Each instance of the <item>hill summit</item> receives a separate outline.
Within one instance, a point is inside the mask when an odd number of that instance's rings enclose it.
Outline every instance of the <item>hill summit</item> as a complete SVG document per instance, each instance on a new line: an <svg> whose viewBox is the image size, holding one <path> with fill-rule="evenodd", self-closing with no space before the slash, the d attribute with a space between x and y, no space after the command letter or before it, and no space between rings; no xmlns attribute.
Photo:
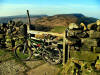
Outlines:
<svg viewBox="0 0 100 75"><path fill-rule="evenodd" d="M36 20L35 20L34 24L36 24L37 26L37 24L41 25L54 26L67 26L71 23L81 24L80 23L82 22L86 24L87 26L87 24L95 22L97 19L96 18L88 17L87 17L82 14L60 14L52 16L47 16L40 18Z"/></svg>

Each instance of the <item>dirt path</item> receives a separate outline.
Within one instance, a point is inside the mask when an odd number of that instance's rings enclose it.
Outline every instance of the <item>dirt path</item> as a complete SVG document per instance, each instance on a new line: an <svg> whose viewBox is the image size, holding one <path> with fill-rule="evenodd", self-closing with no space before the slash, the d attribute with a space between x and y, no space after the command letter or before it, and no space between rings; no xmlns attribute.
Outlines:
<svg viewBox="0 0 100 75"><path fill-rule="evenodd" d="M0 75L24 75L24 71L28 68L23 65L18 63L14 60L10 60L8 61L7 61L0 63Z"/></svg>
<svg viewBox="0 0 100 75"><path fill-rule="evenodd" d="M61 69L56 66L52 65L51 65L47 63L46 64L43 60L31 61L22 61L16 60L12 53L11 52L7 52L2 50L1 52L0 50L0 75L58 75L58 74L60 70Z"/></svg>
<svg viewBox="0 0 100 75"><path fill-rule="evenodd" d="M60 70L60 69L55 66L51 65L47 63L45 63L42 61L28 61L23 64L19 63L18 63L14 60L10 60L5 62L0 63L0 75L57 75Z"/></svg>

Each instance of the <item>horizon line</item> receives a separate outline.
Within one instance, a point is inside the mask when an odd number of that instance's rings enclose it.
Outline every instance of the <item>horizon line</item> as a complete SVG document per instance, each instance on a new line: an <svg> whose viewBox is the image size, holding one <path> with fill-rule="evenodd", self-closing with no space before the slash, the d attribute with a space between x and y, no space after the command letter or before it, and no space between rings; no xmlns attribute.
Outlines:
<svg viewBox="0 0 100 75"><path fill-rule="evenodd" d="M100 18L95 17L91 16L87 16L81 13L65 13L67 14L63 13L65 14L61 13L63 14L55 14L51 15L47 14L30 14L30 16L37 16L41 15L39 16L44 15L49 16L62 15L67 15L68 14L70 15L73 14L71 15L76 14L81 14L85 17L90 17L98 19L100 19ZM7 17L20 16L25 16L26 15L27 18L27 14L18 14L20 15L11 15L3 16L5 15L1 16L0 17Z"/></svg>

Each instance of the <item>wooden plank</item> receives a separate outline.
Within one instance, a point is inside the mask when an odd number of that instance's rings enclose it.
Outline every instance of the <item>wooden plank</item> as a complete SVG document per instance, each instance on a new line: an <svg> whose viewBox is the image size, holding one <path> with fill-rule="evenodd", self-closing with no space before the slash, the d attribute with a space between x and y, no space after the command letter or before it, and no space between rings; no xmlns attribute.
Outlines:
<svg viewBox="0 0 100 75"><path fill-rule="evenodd" d="M27 33L36 34L50 34L56 36L62 36L63 38L63 33L61 34L57 33L49 32L38 31L32 30L28 30Z"/></svg>
<svg viewBox="0 0 100 75"><path fill-rule="evenodd" d="M27 10L27 11L28 23L29 25L28 30L30 28L31 22L29 12L29 10Z"/></svg>

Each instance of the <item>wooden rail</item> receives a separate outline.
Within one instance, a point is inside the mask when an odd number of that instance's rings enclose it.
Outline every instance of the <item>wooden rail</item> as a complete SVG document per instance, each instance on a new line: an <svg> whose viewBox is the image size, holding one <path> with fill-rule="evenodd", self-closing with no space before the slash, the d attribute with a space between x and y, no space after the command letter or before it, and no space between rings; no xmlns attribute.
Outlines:
<svg viewBox="0 0 100 75"><path fill-rule="evenodd" d="M49 32L38 31L32 30L28 30L27 33L36 34L40 34L38 35L43 34L51 34L51 35L63 37L63 33L61 34L57 33Z"/></svg>

